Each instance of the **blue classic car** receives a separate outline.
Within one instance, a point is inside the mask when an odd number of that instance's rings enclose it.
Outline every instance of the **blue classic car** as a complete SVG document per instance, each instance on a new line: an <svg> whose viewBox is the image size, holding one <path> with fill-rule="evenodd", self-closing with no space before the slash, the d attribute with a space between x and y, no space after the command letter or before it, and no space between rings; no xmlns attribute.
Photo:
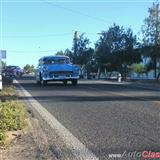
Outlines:
<svg viewBox="0 0 160 160"><path fill-rule="evenodd" d="M73 85L77 85L77 84L79 77L79 67L75 65L74 65L70 62L70 58L67 56L46 56L39 59L39 63L35 73L36 83L39 84L46 85L48 81L61 81L65 84L67 84L68 81L71 81Z"/></svg>

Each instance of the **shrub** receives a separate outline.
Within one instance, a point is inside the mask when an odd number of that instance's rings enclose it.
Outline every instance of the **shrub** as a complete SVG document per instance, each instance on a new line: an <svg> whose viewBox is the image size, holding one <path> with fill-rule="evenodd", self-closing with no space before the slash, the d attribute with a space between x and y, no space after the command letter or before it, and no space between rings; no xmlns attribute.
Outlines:
<svg viewBox="0 0 160 160"><path fill-rule="evenodd" d="M146 67L142 64L133 64L131 67L131 69L139 75L145 73L146 73Z"/></svg>
<svg viewBox="0 0 160 160"><path fill-rule="evenodd" d="M0 106L0 129L6 130L8 131L22 129L24 126L25 119L26 115L24 107L25 106L21 103L16 101L12 101L10 102L2 103Z"/></svg>
<svg viewBox="0 0 160 160"><path fill-rule="evenodd" d="M0 106L0 141L1 145L2 143L5 139L5 132L7 131L20 130L24 128L26 123L25 124L26 115L26 111L24 105L18 101L7 101L9 102L1 103Z"/></svg>
<svg viewBox="0 0 160 160"><path fill-rule="evenodd" d="M3 88L1 92L0 91L0 96L11 96L16 95L16 91L14 86L9 86L4 88Z"/></svg>
<svg viewBox="0 0 160 160"><path fill-rule="evenodd" d="M0 98L1 102L6 102L4 101L11 100L9 101L13 100L16 100L18 97L16 93L15 87L13 86L7 86L9 87L4 87L0 93Z"/></svg>
<svg viewBox="0 0 160 160"><path fill-rule="evenodd" d="M0 130L0 145L4 145L4 143L6 136L5 135L5 131L4 130Z"/></svg>

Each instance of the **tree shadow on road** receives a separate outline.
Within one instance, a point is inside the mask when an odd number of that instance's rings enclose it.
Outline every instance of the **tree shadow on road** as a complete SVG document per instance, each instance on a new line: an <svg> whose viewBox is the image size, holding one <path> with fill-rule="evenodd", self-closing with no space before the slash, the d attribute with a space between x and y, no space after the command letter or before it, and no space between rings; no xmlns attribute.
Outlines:
<svg viewBox="0 0 160 160"><path fill-rule="evenodd" d="M160 97L158 96L139 96L135 97L123 96L115 96L117 95L113 96L114 95L108 96L80 96L66 95L62 95L58 96L60 95L49 96L45 95L47 96L33 96L33 98L34 98L38 101L55 102L97 102L104 101L102 102L107 101L159 101L160 99ZM32 99L32 97L28 97L23 96L19 97L24 100L28 100Z"/></svg>

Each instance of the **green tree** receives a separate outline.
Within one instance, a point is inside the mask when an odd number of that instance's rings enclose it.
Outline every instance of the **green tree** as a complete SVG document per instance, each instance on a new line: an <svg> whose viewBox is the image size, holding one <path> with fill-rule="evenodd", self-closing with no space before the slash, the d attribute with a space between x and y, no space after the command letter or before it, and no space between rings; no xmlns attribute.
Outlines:
<svg viewBox="0 0 160 160"><path fill-rule="evenodd" d="M24 69L24 72L27 73L31 73L35 71L34 66L32 65L26 64L23 69Z"/></svg>
<svg viewBox="0 0 160 160"><path fill-rule="evenodd" d="M70 57L73 59L73 63L79 64L80 65L85 65L89 62L92 57L94 53L94 51L90 46L89 48L90 40L86 37L83 35L85 34L81 34L78 38L77 36L76 42L74 39L74 43L72 48L72 52L69 53Z"/></svg>
<svg viewBox="0 0 160 160"><path fill-rule="evenodd" d="M145 65L141 64L132 64L131 69L133 71L137 73L139 77L140 74L146 73L147 69Z"/></svg>
<svg viewBox="0 0 160 160"><path fill-rule="evenodd" d="M160 3L158 1L154 2L152 6L148 9L149 15L144 21L144 25L142 26L143 40L143 44L146 49L145 52L147 53L146 56L150 57L152 61L153 61L155 74L154 75L156 79L157 75L157 61L159 57L160 59L160 52L159 48L160 44ZM159 74L160 76L160 73Z"/></svg>
<svg viewBox="0 0 160 160"><path fill-rule="evenodd" d="M121 27L115 24L112 25L107 31L103 31L101 34L100 39L97 41L96 46L96 55L99 65L100 70L104 70L104 66L107 67L108 70L118 70L122 73L123 77L125 77L127 69L126 70L128 64L129 65L133 63L138 62L141 60L141 57L139 53L135 49L137 46L137 40L135 35L133 35L133 33L131 29L129 27L126 31L123 27Z"/></svg>
<svg viewBox="0 0 160 160"><path fill-rule="evenodd" d="M67 48L64 52L64 55L68 56L69 57L70 57L72 63L73 59L73 55L72 51Z"/></svg>
<svg viewBox="0 0 160 160"><path fill-rule="evenodd" d="M66 54L62 51L58 51L55 55L64 55Z"/></svg>
<svg viewBox="0 0 160 160"><path fill-rule="evenodd" d="M115 24L112 25L107 31L103 31L100 33L98 34L101 34L100 38L95 45L96 51L96 58L98 62L99 66L99 78L102 71L103 72L104 72L106 65L108 70L117 70L117 66L119 66L119 61L117 61L117 58L115 52L117 52L121 50L123 48L121 47L123 42L122 40L122 36L124 32L124 31L123 27L121 27Z"/></svg>

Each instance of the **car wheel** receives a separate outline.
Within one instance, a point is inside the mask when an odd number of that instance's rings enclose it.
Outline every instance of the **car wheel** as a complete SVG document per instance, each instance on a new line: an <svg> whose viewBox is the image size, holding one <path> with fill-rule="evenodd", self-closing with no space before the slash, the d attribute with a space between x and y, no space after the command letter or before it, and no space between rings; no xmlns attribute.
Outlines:
<svg viewBox="0 0 160 160"><path fill-rule="evenodd" d="M43 80L41 76L40 77L40 84L44 86L47 85L47 80Z"/></svg>
<svg viewBox="0 0 160 160"><path fill-rule="evenodd" d="M41 83L41 78L39 78L38 80L37 75L35 75L36 84L40 85Z"/></svg>
<svg viewBox="0 0 160 160"><path fill-rule="evenodd" d="M20 77L22 77L22 75L24 74L20 73Z"/></svg>
<svg viewBox="0 0 160 160"><path fill-rule="evenodd" d="M67 83L67 80L64 80L63 83L65 85L67 85L68 81Z"/></svg>
<svg viewBox="0 0 160 160"><path fill-rule="evenodd" d="M72 80L72 85L77 85L78 81L79 80L76 79Z"/></svg>
<svg viewBox="0 0 160 160"><path fill-rule="evenodd" d="M36 79L36 84L39 84L37 85L41 84L41 82L37 80Z"/></svg>
<svg viewBox="0 0 160 160"><path fill-rule="evenodd" d="M46 84L47 86L47 81L45 80L41 80L41 85L45 86Z"/></svg>

